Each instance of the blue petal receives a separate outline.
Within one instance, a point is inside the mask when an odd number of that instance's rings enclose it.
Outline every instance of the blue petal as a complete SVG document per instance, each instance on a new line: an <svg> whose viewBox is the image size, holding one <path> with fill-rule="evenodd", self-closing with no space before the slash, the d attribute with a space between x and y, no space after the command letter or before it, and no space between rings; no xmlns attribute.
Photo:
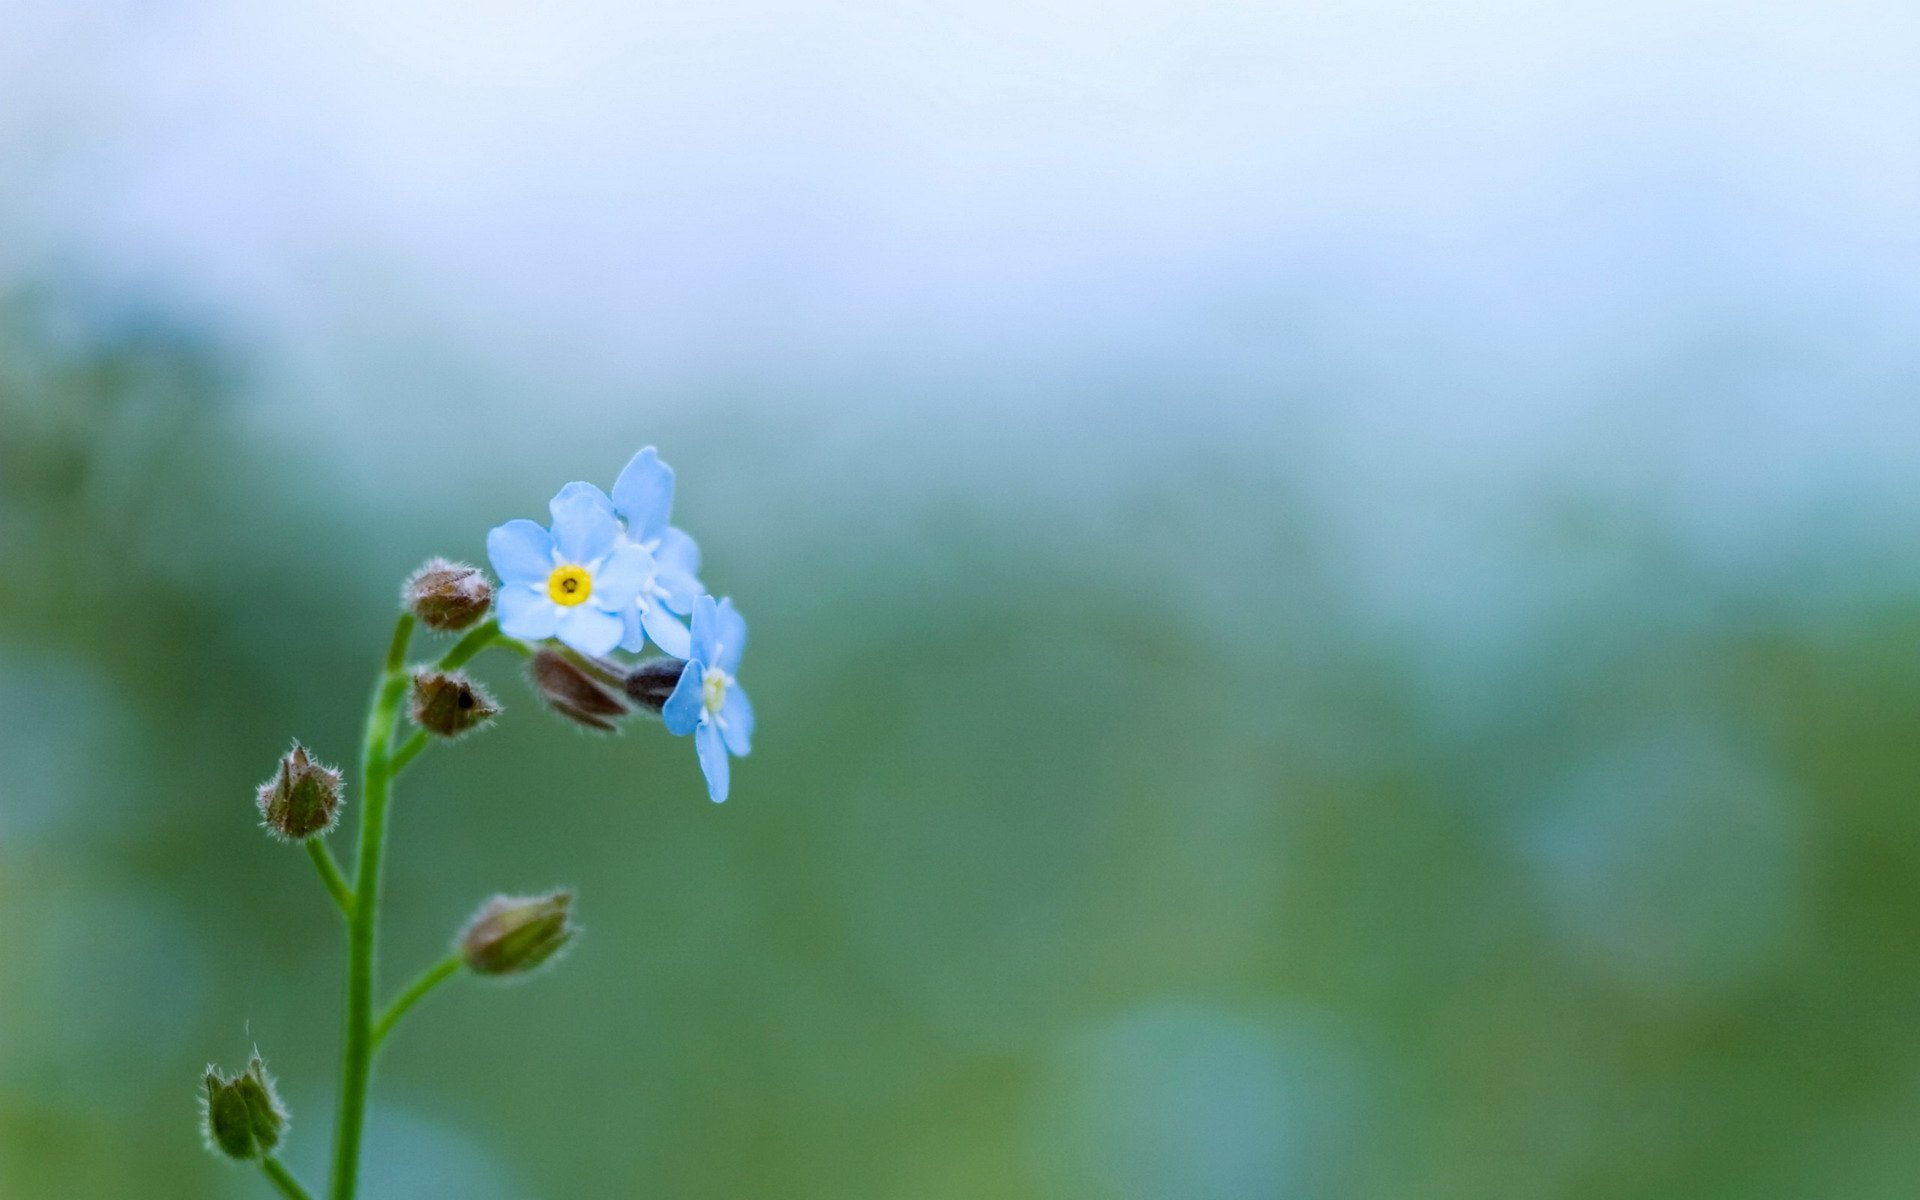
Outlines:
<svg viewBox="0 0 1920 1200"><path fill-rule="evenodd" d="M717 647L713 659L720 668L731 674L737 673L747 637L746 621L734 608L729 597L719 601L712 626Z"/></svg>
<svg viewBox="0 0 1920 1200"><path fill-rule="evenodd" d="M661 542L655 553L657 561L664 567L669 567L683 571L690 576L698 576L701 555L697 544L691 536L677 527L669 527L661 536Z"/></svg>
<svg viewBox="0 0 1920 1200"><path fill-rule="evenodd" d="M609 499L593 484L575 481L566 485L550 502L553 541L565 560L574 563L584 564L604 556L612 549L619 534L619 526Z"/></svg>
<svg viewBox="0 0 1920 1200"><path fill-rule="evenodd" d="M703 710L703 690L705 667L700 661L689 661L671 694L662 707L661 716L666 729L675 736L682 736L693 731L700 720Z"/></svg>
<svg viewBox="0 0 1920 1200"><path fill-rule="evenodd" d="M664 602L670 610L680 613L690 613L696 600L705 590L699 581L692 575L670 567L657 566L653 582L658 590L665 593Z"/></svg>
<svg viewBox="0 0 1920 1200"><path fill-rule="evenodd" d="M703 662L716 662L717 618L717 606L713 597L703 594L697 598L692 610L691 647L692 656Z"/></svg>
<svg viewBox="0 0 1920 1200"><path fill-rule="evenodd" d="M548 597L543 585L512 584L502 587L497 597L497 604L501 631L508 636L524 640L537 641L553 636L560 620L560 608Z"/></svg>
<svg viewBox="0 0 1920 1200"><path fill-rule="evenodd" d="M736 683L729 686L719 714L723 723L722 732L728 749L736 756L747 756L750 752L755 719L753 709L743 689Z"/></svg>
<svg viewBox="0 0 1920 1200"><path fill-rule="evenodd" d="M624 631L622 619L618 615L601 610L590 604L580 604L564 610L559 617L556 635L569 646L586 654L599 655L608 653L618 645Z"/></svg>
<svg viewBox="0 0 1920 1200"><path fill-rule="evenodd" d="M607 612L619 612L632 606L636 596L652 575L654 567L651 554L639 546L627 545L615 550L594 575L591 603Z"/></svg>
<svg viewBox="0 0 1920 1200"><path fill-rule="evenodd" d="M706 779L711 799L717 803L724 802L728 794L730 778L730 765L728 753L718 730L710 723L703 723L696 729L694 737L701 768Z"/></svg>
<svg viewBox="0 0 1920 1200"><path fill-rule="evenodd" d="M648 446L634 456L620 474L613 487L613 504L627 522L629 536L638 541L647 541L662 534L670 515L674 491L674 474L671 468L659 460L655 446Z"/></svg>
<svg viewBox="0 0 1920 1200"><path fill-rule="evenodd" d="M686 659L690 653L690 637L688 629L656 603L639 609L639 620L646 634L661 651L676 658Z"/></svg>
<svg viewBox="0 0 1920 1200"><path fill-rule="evenodd" d="M630 606L621 613L624 631L620 645L622 649L632 652L637 652L643 649L647 640L644 628L641 624L639 610L635 607Z"/></svg>
<svg viewBox="0 0 1920 1200"><path fill-rule="evenodd" d="M544 585L554 566L552 555L553 541L545 529L529 519L515 519L492 529L487 536L487 552L495 572L504 584L522 583Z"/></svg>

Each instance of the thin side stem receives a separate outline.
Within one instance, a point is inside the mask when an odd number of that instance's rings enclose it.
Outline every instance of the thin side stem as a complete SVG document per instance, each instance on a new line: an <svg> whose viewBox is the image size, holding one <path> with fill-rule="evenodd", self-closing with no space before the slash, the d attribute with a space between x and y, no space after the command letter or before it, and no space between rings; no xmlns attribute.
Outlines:
<svg viewBox="0 0 1920 1200"><path fill-rule="evenodd" d="M376 1023L373 1034L376 1047L382 1044L393 1028L406 1013L425 996L461 970L465 959L457 952L453 952L423 972L387 1006Z"/></svg>
<svg viewBox="0 0 1920 1200"><path fill-rule="evenodd" d="M415 619L411 613L403 612L397 619L395 629L389 644L387 655L384 662L385 672L389 674L396 673L403 667L415 624Z"/></svg>
<svg viewBox="0 0 1920 1200"><path fill-rule="evenodd" d="M363 740L361 767L362 800L353 891L354 900L347 929L347 994L341 1082L330 1193L332 1200L353 1200L357 1189L359 1160L373 1057L373 997L376 980L376 949L381 872L391 788L389 744L407 681L403 666L414 623L411 613L400 616L368 714Z"/></svg>
<svg viewBox="0 0 1920 1200"><path fill-rule="evenodd" d="M446 652L435 665L435 670L450 671L462 666L491 645L500 645L527 654L525 647L519 641L499 635L497 622L489 621L471 631ZM425 730L416 730L390 754L390 777L397 777L432 741Z"/></svg>
<svg viewBox="0 0 1920 1200"><path fill-rule="evenodd" d="M429 744L429 736L425 730L417 730L392 752L389 767L391 776L397 777Z"/></svg>
<svg viewBox="0 0 1920 1200"><path fill-rule="evenodd" d="M437 664L441 671L450 671L465 664L497 639L504 641L509 639L500 638L498 622L489 619L469 632L444 654Z"/></svg>
<svg viewBox="0 0 1920 1200"><path fill-rule="evenodd" d="M301 1185L295 1176L275 1157L268 1155L259 1161L264 1174L287 1200L312 1200L310 1193Z"/></svg>
<svg viewBox="0 0 1920 1200"><path fill-rule="evenodd" d="M307 837L304 844L326 889L341 912L351 920L353 900L351 888L345 879L327 843L321 837Z"/></svg>

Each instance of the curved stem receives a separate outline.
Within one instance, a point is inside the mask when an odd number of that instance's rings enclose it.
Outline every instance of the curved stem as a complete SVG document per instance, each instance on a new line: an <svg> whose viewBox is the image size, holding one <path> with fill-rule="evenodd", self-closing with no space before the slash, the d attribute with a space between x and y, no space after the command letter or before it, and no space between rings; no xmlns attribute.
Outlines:
<svg viewBox="0 0 1920 1200"><path fill-rule="evenodd" d="M534 652L533 648L521 640L502 635L495 639L495 644L523 659L530 659Z"/></svg>
<svg viewBox="0 0 1920 1200"><path fill-rule="evenodd" d="M384 663L385 675L391 675L398 672L403 667L416 620L410 612L404 612L397 618Z"/></svg>
<svg viewBox="0 0 1920 1200"><path fill-rule="evenodd" d="M374 1027L373 1040L376 1047L382 1044L395 1025L418 1002L442 983L458 972L465 965L461 953L453 952L424 971L386 1007Z"/></svg>
<svg viewBox="0 0 1920 1200"><path fill-rule="evenodd" d="M448 671L460 667L490 646L497 645L510 649L524 656L530 653L520 641L500 635L496 622L489 621L470 632L452 647L435 665L435 670ZM425 730L416 730L391 752L389 764L389 777L397 777L432 741Z"/></svg>
<svg viewBox="0 0 1920 1200"><path fill-rule="evenodd" d="M501 637L497 620L488 620L470 631L443 655L437 664L440 671L453 670L465 664L497 639L503 641L510 640Z"/></svg>
<svg viewBox="0 0 1920 1200"><path fill-rule="evenodd" d="M342 914L351 919L353 904L352 893L327 843L321 837L309 837L304 843L325 887Z"/></svg>
<svg viewBox="0 0 1920 1200"><path fill-rule="evenodd" d="M310 1194L277 1158L269 1155L262 1158L260 1162L263 1172L281 1194L291 1200L312 1200Z"/></svg>
<svg viewBox="0 0 1920 1200"><path fill-rule="evenodd" d="M416 730L408 739L397 747L391 755L389 765L390 775L396 777L425 749L429 741L429 736L425 730Z"/></svg>
<svg viewBox="0 0 1920 1200"><path fill-rule="evenodd" d="M352 1200L356 1193L360 1151L374 1047L372 1006L376 969L375 958L381 870L391 786L389 744L407 681L403 666L415 619L405 613L398 620L368 714L363 738L361 768L362 806L358 830L357 861L347 935L347 989L341 1089L336 1123L331 1200Z"/></svg>

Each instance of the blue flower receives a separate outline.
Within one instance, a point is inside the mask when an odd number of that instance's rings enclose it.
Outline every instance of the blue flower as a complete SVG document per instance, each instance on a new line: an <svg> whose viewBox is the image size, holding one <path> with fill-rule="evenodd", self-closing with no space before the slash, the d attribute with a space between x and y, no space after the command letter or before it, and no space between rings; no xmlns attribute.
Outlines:
<svg viewBox="0 0 1920 1200"><path fill-rule="evenodd" d="M553 637L586 654L605 654L619 644L624 632L623 614L655 567L649 552L625 543L610 499L596 487L583 481L567 484L551 501L552 533L530 520L516 519L491 530L486 541L489 557L503 584L496 599L502 633L531 642Z"/></svg>
<svg viewBox="0 0 1920 1200"><path fill-rule="evenodd" d="M734 680L746 639L746 624L727 598L716 603L710 595L700 595L693 609L690 655L679 681L660 713L669 732L677 736L693 732L698 757L713 801L722 802L728 797L730 754L743 757L749 753L755 715L746 695Z"/></svg>
<svg viewBox="0 0 1920 1200"><path fill-rule="evenodd" d="M649 445L634 456L615 482L612 492L613 507L625 521L622 542L646 550L652 567L640 584L632 602L623 612L624 631L620 646L637 653L650 638L665 654L684 659L690 655L689 631L670 613L689 614L705 590L698 579L699 549L689 534L668 524L674 495L674 472L659 459L656 449Z"/></svg>

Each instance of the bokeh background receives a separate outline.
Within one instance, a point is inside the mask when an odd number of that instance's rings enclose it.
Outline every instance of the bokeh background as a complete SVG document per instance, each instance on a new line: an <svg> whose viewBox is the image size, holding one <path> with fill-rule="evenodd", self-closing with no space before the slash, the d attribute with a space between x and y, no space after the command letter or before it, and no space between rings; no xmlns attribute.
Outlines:
<svg viewBox="0 0 1920 1200"><path fill-rule="evenodd" d="M577 1197L1092 1200L1912 1197L1920 1187L1920 19L1911 3L1081 0L246 3L0 0L0 1195L12 1200L257 1198L265 1184L202 1153L192 1126L199 1069L264 1051L296 1112L288 1161L317 1182L329 1139L341 972L338 924L302 856L260 835L250 795L292 735L346 763L402 575L431 553L479 558L486 530L655 442L680 472L679 517L754 625L745 671L762 728L725 807L706 802L690 745L648 725L595 741L540 710L504 656L481 665L510 707L502 728L415 767L398 803L384 959L390 985L430 959L487 892L576 885L588 936L559 968L522 987L449 986L404 1028L377 1077L370 1200L564 1200Z"/></svg>

